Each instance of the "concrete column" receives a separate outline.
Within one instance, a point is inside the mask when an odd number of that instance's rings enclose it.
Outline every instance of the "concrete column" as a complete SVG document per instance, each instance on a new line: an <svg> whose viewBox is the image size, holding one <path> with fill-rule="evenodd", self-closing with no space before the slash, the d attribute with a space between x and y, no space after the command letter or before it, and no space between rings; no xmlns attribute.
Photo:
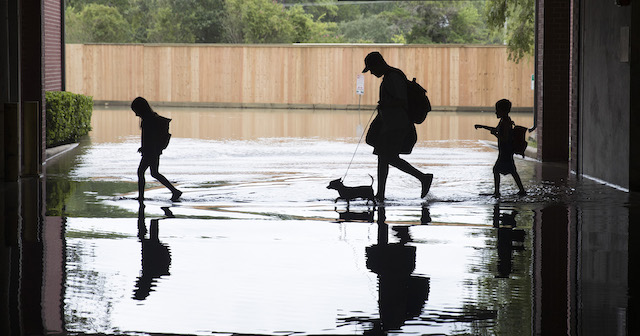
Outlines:
<svg viewBox="0 0 640 336"><path fill-rule="evenodd" d="M43 0L22 0L20 3L20 24L21 28L20 35L20 61L19 65L20 77L20 96L19 98L21 102L38 102L39 114L42 118L45 100L44 95L44 58L43 7ZM45 123L38 121L36 124L38 128L38 134L36 138L39 143L43 143L43 129L39 128ZM44 151L39 149L38 153ZM31 127L32 125L24 127Z"/></svg>
<svg viewBox="0 0 640 336"><path fill-rule="evenodd" d="M569 109L570 93L569 89L570 73L569 69L570 53L571 2L564 0L537 0L538 7L537 18L536 64L537 84L536 101L538 120L538 159L545 162L568 162L569 156Z"/></svg>
<svg viewBox="0 0 640 336"><path fill-rule="evenodd" d="M630 45L630 93L630 146L630 191L635 192L640 191L640 158L637 154L640 149L640 95L636 94L640 91L640 3L636 2L631 6ZM640 229L637 224L640 222L640 208L632 206L629 209L629 259L628 266L629 302L627 314L628 328L628 335L640 335L640 319L636 318L640 313L640 286L633 270L637 270L640 265L640 245L637 244L640 239ZM638 194L633 192L630 196L632 200L637 201L629 203L637 203Z"/></svg>
<svg viewBox="0 0 640 336"><path fill-rule="evenodd" d="M41 171L41 144L40 117L41 119L40 105L38 101L23 102L22 139L22 144L21 148L22 152L21 158L22 156L21 177L38 177Z"/></svg>
<svg viewBox="0 0 640 336"><path fill-rule="evenodd" d="M630 77L630 150L630 166L629 173L630 183L629 187L630 191L640 191L640 156L636 154L640 152L640 95L638 94L640 91L640 3L636 2L631 6L631 17L629 49Z"/></svg>
<svg viewBox="0 0 640 336"><path fill-rule="evenodd" d="M20 129L19 104L15 103L9 103L4 105L4 161L5 163L4 180L14 182L18 180L20 169Z"/></svg>

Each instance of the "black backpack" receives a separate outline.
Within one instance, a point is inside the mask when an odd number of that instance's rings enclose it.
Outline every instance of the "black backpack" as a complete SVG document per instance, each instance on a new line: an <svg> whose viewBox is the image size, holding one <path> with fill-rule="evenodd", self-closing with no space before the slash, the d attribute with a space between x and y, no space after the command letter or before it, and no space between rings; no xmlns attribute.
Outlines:
<svg viewBox="0 0 640 336"><path fill-rule="evenodd" d="M172 134L169 133L169 128L171 119L155 114L154 119L155 136L154 137L156 143L157 141L157 148L163 150L167 148Z"/></svg>
<svg viewBox="0 0 640 336"><path fill-rule="evenodd" d="M520 154L524 158L526 149L528 144L526 137L527 128L522 126L515 125L512 131L512 136L514 152L516 154Z"/></svg>
<svg viewBox="0 0 640 336"><path fill-rule="evenodd" d="M421 124L425 119L428 113L432 110L431 105L429 99L426 94L427 91L419 84L416 81L416 77L411 81L407 80L407 89L408 111L409 116L410 120L416 124Z"/></svg>
<svg viewBox="0 0 640 336"><path fill-rule="evenodd" d="M169 143L171 136L169 132L169 124L171 120L171 119L163 117L160 117L162 126L160 130L160 142L162 146L162 149L166 149Z"/></svg>

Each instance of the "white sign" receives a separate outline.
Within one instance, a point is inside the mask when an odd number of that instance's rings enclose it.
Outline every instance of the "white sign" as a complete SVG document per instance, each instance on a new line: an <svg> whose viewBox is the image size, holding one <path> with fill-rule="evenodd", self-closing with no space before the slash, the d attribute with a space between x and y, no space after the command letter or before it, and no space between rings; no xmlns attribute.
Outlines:
<svg viewBox="0 0 640 336"><path fill-rule="evenodd" d="M533 74L531 76L531 90L535 90L535 78Z"/></svg>
<svg viewBox="0 0 640 336"><path fill-rule="evenodd" d="M356 93L359 95L363 95L364 93L364 75L362 74L358 74L357 77Z"/></svg>

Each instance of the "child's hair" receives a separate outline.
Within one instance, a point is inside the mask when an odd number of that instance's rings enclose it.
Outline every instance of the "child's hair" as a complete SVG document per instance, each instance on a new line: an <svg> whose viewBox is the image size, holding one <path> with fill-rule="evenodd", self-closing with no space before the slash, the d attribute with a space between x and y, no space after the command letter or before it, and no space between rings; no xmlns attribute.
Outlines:
<svg viewBox="0 0 640 336"><path fill-rule="evenodd" d="M146 99L142 97L137 97L132 101L131 105L131 109L134 111L138 112L140 115L145 116L151 114L153 111Z"/></svg>
<svg viewBox="0 0 640 336"><path fill-rule="evenodd" d="M502 99L498 101L497 101L495 105L496 111L509 113L511 109L512 105L512 103L507 99Z"/></svg>

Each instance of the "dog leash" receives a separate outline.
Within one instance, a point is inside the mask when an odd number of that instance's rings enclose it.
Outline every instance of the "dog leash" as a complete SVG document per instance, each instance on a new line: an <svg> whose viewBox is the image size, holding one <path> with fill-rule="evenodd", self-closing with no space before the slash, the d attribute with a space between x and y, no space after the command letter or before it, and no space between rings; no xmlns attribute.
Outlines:
<svg viewBox="0 0 640 336"><path fill-rule="evenodd" d="M345 180L351 165L357 152L359 146L366 132L365 132L369 126L373 117L373 116L377 110L377 106L373 111L368 121L358 142L349 164L343 177L341 181Z"/></svg>

